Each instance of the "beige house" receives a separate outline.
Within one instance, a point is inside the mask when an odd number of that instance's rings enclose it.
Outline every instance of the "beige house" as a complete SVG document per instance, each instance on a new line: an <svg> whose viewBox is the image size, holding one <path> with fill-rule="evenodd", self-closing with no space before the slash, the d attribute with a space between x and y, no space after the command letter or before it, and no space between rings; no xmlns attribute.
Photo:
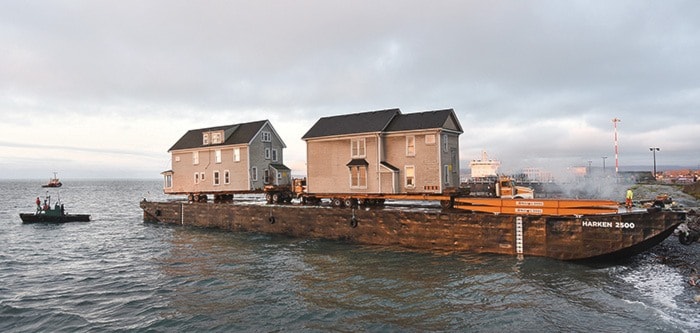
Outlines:
<svg viewBox="0 0 700 333"><path fill-rule="evenodd" d="M190 130L181 137L169 150L171 154L172 169L164 172L164 193L169 194L225 194L261 190L266 185L289 185L291 181L291 172L283 163L283 150L286 146L268 120L254 122Z"/></svg>
<svg viewBox="0 0 700 333"><path fill-rule="evenodd" d="M302 138L307 144L307 191L312 194L331 193L369 193L373 194L424 193L442 193L445 189L458 187L460 183L459 166L459 134L464 133L453 109L404 114L398 109L382 110L321 118Z"/></svg>

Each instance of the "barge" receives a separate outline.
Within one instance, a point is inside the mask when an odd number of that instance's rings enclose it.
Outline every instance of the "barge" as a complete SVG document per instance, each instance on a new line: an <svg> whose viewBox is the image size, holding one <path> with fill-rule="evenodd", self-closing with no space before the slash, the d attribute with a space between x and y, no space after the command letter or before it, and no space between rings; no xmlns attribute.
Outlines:
<svg viewBox="0 0 700 333"><path fill-rule="evenodd" d="M297 237L336 240L359 244L403 247L435 251L485 253L521 256L537 256L565 260L612 260L628 257L645 251L666 239L685 219L687 213L657 209L639 210L600 214L566 215L492 213L451 208L363 207L336 208L321 205L309 206L293 204L282 205L257 202L210 203L178 201L152 202L143 200L140 204L145 222L212 228L235 232L249 232L275 234Z"/></svg>

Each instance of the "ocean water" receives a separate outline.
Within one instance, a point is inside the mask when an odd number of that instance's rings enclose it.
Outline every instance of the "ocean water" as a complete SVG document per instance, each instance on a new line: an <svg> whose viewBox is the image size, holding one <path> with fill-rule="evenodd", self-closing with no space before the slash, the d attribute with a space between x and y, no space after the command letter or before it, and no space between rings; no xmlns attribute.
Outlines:
<svg viewBox="0 0 700 333"><path fill-rule="evenodd" d="M49 224L22 224L18 213L34 211L34 199L47 193L39 181L0 181L0 197L4 206L0 214L0 332L356 332L560 332L695 332L700 330L700 305L693 300L700 289L689 286L680 268L667 265L652 251L617 264L585 265L534 257L518 258L498 255L439 253L259 234L239 233L143 223L139 200L165 200L160 181L126 180L77 181L65 180L63 188L47 190L53 201L59 196L69 213L90 213L93 221L87 223ZM696 251L700 243L679 250ZM678 243L673 236L664 242Z"/></svg>

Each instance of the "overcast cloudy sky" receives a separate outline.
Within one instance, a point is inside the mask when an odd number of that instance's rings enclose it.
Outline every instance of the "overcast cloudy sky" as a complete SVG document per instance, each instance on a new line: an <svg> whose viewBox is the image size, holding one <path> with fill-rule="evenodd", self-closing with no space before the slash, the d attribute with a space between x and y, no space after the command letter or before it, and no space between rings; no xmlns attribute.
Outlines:
<svg viewBox="0 0 700 333"><path fill-rule="evenodd" d="M465 131L460 140L462 166L485 150L503 163L503 172L526 167L554 168L588 164L614 166L613 117L623 120L618 125L620 167L638 166L651 171L652 157L649 147L659 147L658 165L700 166L700 1L378 1L141 1L44 1L0 1L0 178L48 178L56 170L62 178L124 177L156 178L171 166L167 149L189 129L269 119L286 142L285 163L297 174L305 172L305 144L300 138L319 117L398 107L405 113L448 108L454 108Z"/></svg>

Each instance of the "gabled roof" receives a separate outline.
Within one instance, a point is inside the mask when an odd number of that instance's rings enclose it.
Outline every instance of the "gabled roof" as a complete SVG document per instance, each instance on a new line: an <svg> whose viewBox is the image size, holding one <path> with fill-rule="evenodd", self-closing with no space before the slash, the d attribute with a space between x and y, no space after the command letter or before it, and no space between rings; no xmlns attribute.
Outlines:
<svg viewBox="0 0 700 333"><path fill-rule="evenodd" d="M461 126L458 121L453 109L446 109L442 110L430 111L407 114L398 114L384 131L389 132L429 129L438 128L450 129L458 132L463 133Z"/></svg>
<svg viewBox="0 0 700 333"><path fill-rule="evenodd" d="M390 109L366 112L320 118L302 138L303 139L353 134L382 132L395 116L401 114L399 108Z"/></svg>
<svg viewBox="0 0 700 333"><path fill-rule="evenodd" d="M249 144L269 121L267 120L262 120L260 121L205 128L190 130L177 141L168 151L204 147L202 139L202 135L204 132L224 130L224 136L223 143L206 145L206 147L240 144Z"/></svg>

